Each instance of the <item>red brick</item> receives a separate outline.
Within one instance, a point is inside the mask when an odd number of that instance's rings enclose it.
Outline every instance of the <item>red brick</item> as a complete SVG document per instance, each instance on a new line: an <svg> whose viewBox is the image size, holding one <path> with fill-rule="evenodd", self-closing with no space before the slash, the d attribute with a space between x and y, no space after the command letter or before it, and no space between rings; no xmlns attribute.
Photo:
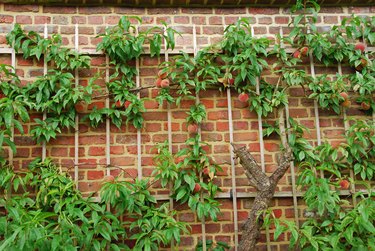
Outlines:
<svg viewBox="0 0 375 251"><path fill-rule="evenodd" d="M178 16L174 17L174 22L177 24L189 24L190 20L191 19L187 16Z"/></svg>
<svg viewBox="0 0 375 251"><path fill-rule="evenodd" d="M275 19L275 24L288 24L289 22L289 17L281 16L276 16Z"/></svg>
<svg viewBox="0 0 375 251"><path fill-rule="evenodd" d="M43 12L46 13L61 14L59 15L66 14L72 14L76 13L76 7L71 7L53 6L44 6L43 8Z"/></svg>
<svg viewBox="0 0 375 251"><path fill-rule="evenodd" d="M0 15L0 23L13 23L14 17L9 15Z"/></svg>
<svg viewBox="0 0 375 251"><path fill-rule="evenodd" d="M213 9L207 8L185 8L181 9L182 14L183 13L192 14L213 14Z"/></svg>
<svg viewBox="0 0 375 251"><path fill-rule="evenodd" d="M223 18L220 16L212 16L214 17L209 17L209 24L212 25L222 25L223 23Z"/></svg>
<svg viewBox="0 0 375 251"><path fill-rule="evenodd" d="M280 218L282 215L282 210L280 209L273 209L273 214L274 214L276 218Z"/></svg>
<svg viewBox="0 0 375 251"><path fill-rule="evenodd" d="M238 214L238 220L240 221L244 221L248 218L249 212L247 211L238 211L237 216Z"/></svg>
<svg viewBox="0 0 375 251"><path fill-rule="evenodd" d="M103 24L103 17L99 16L89 16L87 17L88 21L88 24Z"/></svg>
<svg viewBox="0 0 375 251"><path fill-rule="evenodd" d="M279 9L277 8L249 8L249 13L252 14L257 14L270 15L277 14L279 13Z"/></svg>
<svg viewBox="0 0 375 251"><path fill-rule="evenodd" d="M87 179L90 180L98 180L103 178L104 176L104 171L87 171Z"/></svg>
<svg viewBox="0 0 375 251"><path fill-rule="evenodd" d="M53 147L51 150L51 156L58 157L68 156L68 148L65 147L63 148L60 147L60 148Z"/></svg>
<svg viewBox="0 0 375 251"><path fill-rule="evenodd" d="M268 17L262 17L258 18L258 24L264 24L268 25L272 24L272 18Z"/></svg>
<svg viewBox="0 0 375 251"><path fill-rule="evenodd" d="M18 147L16 152L14 156L14 157L19 158L28 158L30 155L30 149L28 148L20 148Z"/></svg>
<svg viewBox="0 0 375 251"><path fill-rule="evenodd" d="M216 223L209 223L205 225L205 229L207 233L219 233L221 231L220 228L220 224Z"/></svg>
<svg viewBox="0 0 375 251"><path fill-rule="evenodd" d="M105 147L90 147L88 152L89 156L104 156L105 154Z"/></svg>
<svg viewBox="0 0 375 251"><path fill-rule="evenodd" d="M80 14L92 15L93 14L110 14L112 12L111 7L93 6L89 6L91 7L79 7L79 10L78 10Z"/></svg>
<svg viewBox="0 0 375 251"><path fill-rule="evenodd" d="M34 19L34 23L37 24L50 24L51 22L51 17L47 16L35 16Z"/></svg>
<svg viewBox="0 0 375 251"><path fill-rule="evenodd" d="M38 12L39 10L39 6L37 5L21 5L5 4L4 7L4 11L17 12Z"/></svg>
<svg viewBox="0 0 375 251"><path fill-rule="evenodd" d="M16 22L20 24L32 24L32 20L30 16L23 15L20 15L16 16Z"/></svg>
<svg viewBox="0 0 375 251"><path fill-rule="evenodd" d="M272 143L266 142L265 141L264 146L266 150L267 151L272 152L276 152L280 150L279 144L275 143Z"/></svg>
<svg viewBox="0 0 375 251"><path fill-rule="evenodd" d="M116 157L111 159L111 164L117 166L134 166L135 162L135 158L133 157Z"/></svg>
<svg viewBox="0 0 375 251"><path fill-rule="evenodd" d="M72 17L71 18L71 23L74 24L86 24L86 17L84 16L74 16Z"/></svg>
<svg viewBox="0 0 375 251"><path fill-rule="evenodd" d="M206 18L204 17L192 17L192 23L197 25L201 25L206 24Z"/></svg>

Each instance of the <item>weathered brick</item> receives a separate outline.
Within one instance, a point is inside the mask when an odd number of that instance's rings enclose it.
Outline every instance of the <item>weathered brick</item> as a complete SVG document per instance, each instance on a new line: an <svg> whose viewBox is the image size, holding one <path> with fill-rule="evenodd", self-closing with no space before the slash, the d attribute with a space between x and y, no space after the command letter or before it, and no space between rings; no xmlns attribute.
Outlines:
<svg viewBox="0 0 375 251"><path fill-rule="evenodd" d="M71 7L53 6L43 6L43 12L45 13L62 14L73 14L77 12L76 7Z"/></svg>
<svg viewBox="0 0 375 251"><path fill-rule="evenodd" d="M5 4L4 7L4 11L15 12L19 13L20 12L38 12L39 10L39 6L37 5L21 5Z"/></svg>
<svg viewBox="0 0 375 251"><path fill-rule="evenodd" d="M0 15L0 23L13 23L14 19L14 17L10 15Z"/></svg>
<svg viewBox="0 0 375 251"><path fill-rule="evenodd" d="M20 15L16 16L16 22L20 24L32 24L32 18L30 16L24 15Z"/></svg>

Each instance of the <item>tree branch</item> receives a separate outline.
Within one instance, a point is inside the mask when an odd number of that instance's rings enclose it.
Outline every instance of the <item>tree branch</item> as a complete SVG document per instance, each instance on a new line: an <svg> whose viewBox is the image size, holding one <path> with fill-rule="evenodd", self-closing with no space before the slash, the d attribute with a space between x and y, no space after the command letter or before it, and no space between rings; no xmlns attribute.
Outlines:
<svg viewBox="0 0 375 251"><path fill-rule="evenodd" d="M270 182L268 176L264 173L262 171L258 164L249 151L247 151L246 147L240 147L242 148L234 149L234 152L239 159L240 159L240 163L243 167L245 169L245 173L249 180L254 186L257 190L261 190L270 185Z"/></svg>

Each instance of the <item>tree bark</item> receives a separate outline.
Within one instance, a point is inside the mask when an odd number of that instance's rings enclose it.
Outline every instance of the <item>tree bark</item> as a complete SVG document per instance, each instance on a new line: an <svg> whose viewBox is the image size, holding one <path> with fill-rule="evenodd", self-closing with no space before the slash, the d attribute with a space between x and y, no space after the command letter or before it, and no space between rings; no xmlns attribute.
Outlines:
<svg viewBox="0 0 375 251"><path fill-rule="evenodd" d="M268 208L274 195L275 189L279 181L288 169L292 160L292 153L287 143L285 128L284 113L284 109L279 109L279 125L281 140L284 147L283 151L278 159L278 167L269 178L261 169L249 151L244 147L237 149L233 146L235 155L240 159L240 163L243 167L246 175L251 185L257 189L257 195L254 200L249 216L244 225L241 241L238 247L240 251L251 251L255 250L256 243L258 242L260 235L260 231L262 224L260 214Z"/></svg>

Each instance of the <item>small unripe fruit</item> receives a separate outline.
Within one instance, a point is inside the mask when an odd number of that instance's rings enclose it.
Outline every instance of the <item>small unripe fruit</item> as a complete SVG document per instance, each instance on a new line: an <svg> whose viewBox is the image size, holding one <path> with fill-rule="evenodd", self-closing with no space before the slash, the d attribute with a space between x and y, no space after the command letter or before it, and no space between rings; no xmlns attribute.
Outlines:
<svg viewBox="0 0 375 251"><path fill-rule="evenodd" d="M115 179L113 175L107 175L109 176L105 176L103 180L103 182L105 182L114 183Z"/></svg>
<svg viewBox="0 0 375 251"><path fill-rule="evenodd" d="M364 101L364 102L361 103L361 108L366 111L370 109L371 107L369 103Z"/></svg>
<svg viewBox="0 0 375 251"><path fill-rule="evenodd" d="M194 134L198 133L198 125L196 124L191 124L188 126L188 130L189 134Z"/></svg>
<svg viewBox="0 0 375 251"><path fill-rule="evenodd" d="M161 80L161 78L157 78L155 82L155 86L159 88L161 87L162 78Z"/></svg>
<svg viewBox="0 0 375 251"><path fill-rule="evenodd" d="M130 106L131 102L132 101L126 101L125 104L125 108L128 108Z"/></svg>
<svg viewBox="0 0 375 251"><path fill-rule="evenodd" d="M308 47L302 47L300 51L302 56L307 56L308 52L309 48L308 50Z"/></svg>
<svg viewBox="0 0 375 251"><path fill-rule="evenodd" d="M301 56L301 52L297 50L297 51L294 52L293 55L294 58L300 58Z"/></svg>
<svg viewBox="0 0 375 251"><path fill-rule="evenodd" d="M244 93L240 93L238 97L239 101L244 102L244 103L248 101L249 97L248 94Z"/></svg>
<svg viewBox="0 0 375 251"><path fill-rule="evenodd" d="M350 182L346 180L342 180L341 182L340 180L340 185L341 189L348 189L350 185Z"/></svg>
<svg viewBox="0 0 375 251"><path fill-rule="evenodd" d="M346 107L350 107L351 105L351 101L347 99L345 101L341 103L341 106Z"/></svg>
<svg viewBox="0 0 375 251"><path fill-rule="evenodd" d="M164 88L169 87L169 83L170 84L168 79L163 79L160 84L161 87Z"/></svg>
<svg viewBox="0 0 375 251"><path fill-rule="evenodd" d="M167 76L167 72L163 72L161 69L158 73L158 77L162 79L166 78Z"/></svg>
<svg viewBox="0 0 375 251"><path fill-rule="evenodd" d="M361 50L359 51L364 52L365 48L365 45L362 43L357 43L355 46L355 50Z"/></svg>
<svg viewBox="0 0 375 251"><path fill-rule="evenodd" d="M201 185L197 183L196 183L193 190L194 193L198 193L201 189Z"/></svg>
<svg viewBox="0 0 375 251"><path fill-rule="evenodd" d="M340 95L343 99L344 97L344 100L347 100L349 96L346 92L341 92Z"/></svg>

